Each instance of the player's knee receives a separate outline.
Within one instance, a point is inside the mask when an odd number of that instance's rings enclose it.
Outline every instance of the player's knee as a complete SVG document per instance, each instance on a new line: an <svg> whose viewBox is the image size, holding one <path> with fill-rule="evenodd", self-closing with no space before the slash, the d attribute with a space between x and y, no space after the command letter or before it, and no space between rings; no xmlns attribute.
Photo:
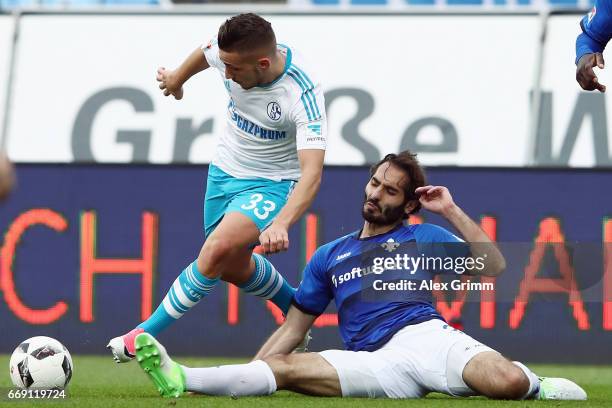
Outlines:
<svg viewBox="0 0 612 408"><path fill-rule="evenodd" d="M274 374L277 384L278 389L286 389L291 388L295 381L297 376L296 365L292 363L292 355L281 355L279 354L267 357L264 360L271 368Z"/></svg>
<svg viewBox="0 0 612 408"><path fill-rule="evenodd" d="M522 370L517 367L513 367L513 369L506 373L505 381L507 382L508 391L509 395L508 398L513 399L520 399L526 394L529 389L529 380Z"/></svg>
<svg viewBox="0 0 612 408"><path fill-rule="evenodd" d="M201 274L209 278L215 278L221 275L221 269L220 267L225 259L226 260L230 257L232 249L233 249L231 243L220 239L212 238L207 240L198 257L197 262L198 269Z"/></svg>
<svg viewBox="0 0 612 408"><path fill-rule="evenodd" d="M495 393L497 398L506 399L521 399L527 392L529 388L529 380L521 369L511 364L510 365L506 365L498 370L497 377L497 389Z"/></svg>

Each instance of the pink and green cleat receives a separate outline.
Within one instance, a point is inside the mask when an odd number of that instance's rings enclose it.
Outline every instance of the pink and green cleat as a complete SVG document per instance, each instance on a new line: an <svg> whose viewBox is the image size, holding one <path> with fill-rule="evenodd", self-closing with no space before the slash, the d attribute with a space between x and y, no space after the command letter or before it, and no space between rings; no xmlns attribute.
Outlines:
<svg viewBox="0 0 612 408"><path fill-rule="evenodd" d="M142 333L137 336L135 340L136 360L140 366L153 382L161 396L178 398L185 390L185 376L182 367L170 358L164 346L160 343L151 335L147 333Z"/></svg>
<svg viewBox="0 0 612 408"><path fill-rule="evenodd" d="M113 355L113 359L118 363L122 363L131 361L135 356L135 350L134 343L135 339L139 334L144 333L144 329L140 328L136 328L124 335L111 339L106 347L110 350Z"/></svg>

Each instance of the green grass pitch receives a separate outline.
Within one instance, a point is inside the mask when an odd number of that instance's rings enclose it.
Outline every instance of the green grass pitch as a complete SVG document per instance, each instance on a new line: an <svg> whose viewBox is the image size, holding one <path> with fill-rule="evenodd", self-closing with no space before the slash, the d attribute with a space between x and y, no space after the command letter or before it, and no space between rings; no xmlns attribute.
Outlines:
<svg viewBox="0 0 612 408"><path fill-rule="evenodd" d="M567 407L574 406L585 407L612 407L612 366L529 365L538 375L561 376L572 379L581 385L588 392L589 400L585 402L535 401L492 401L481 398L456 399L440 394L430 394L425 400L381 400L326 398L309 397L287 392L277 392L274 396L232 399L228 397L213 397L186 395L176 400L161 399L149 380L134 362L126 364L115 364L109 356L73 356L75 369L66 400L54 401L9 401L6 395L11 385L8 369L9 356L3 354L0 358L0 364L5 374L0 376L0 388L4 395L0 396L0 407L53 406L78 407L178 407L283 407L349 407L353 408L366 407L451 407L455 408L468 407L530 406ZM241 362L244 360L224 359L178 358L181 363L193 366L206 366Z"/></svg>

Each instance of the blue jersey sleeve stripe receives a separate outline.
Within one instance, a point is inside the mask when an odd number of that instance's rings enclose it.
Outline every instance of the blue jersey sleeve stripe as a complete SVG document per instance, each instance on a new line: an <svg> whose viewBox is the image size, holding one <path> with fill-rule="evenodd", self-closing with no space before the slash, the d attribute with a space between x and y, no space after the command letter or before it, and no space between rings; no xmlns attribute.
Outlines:
<svg viewBox="0 0 612 408"><path fill-rule="evenodd" d="M309 94L309 90L310 90L305 80L293 69L289 71L294 75L296 80L300 85L303 91L303 95L308 101L310 108L311 115L309 115L309 120L314 120L318 119L315 114L315 110L314 109L311 95ZM315 104L316 106L316 102L315 100Z"/></svg>
<svg viewBox="0 0 612 408"><path fill-rule="evenodd" d="M314 95L312 92L312 88L308 86L308 85L304 79L300 76L298 72L292 69L291 71L300 81L303 86L302 87L304 94L309 102L310 107L311 109L312 117L313 118L309 120L317 120L321 117L316 115L315 116L315 112L316 100L314 99ZM313 103L314 101L314 105L313 107Z"/></svg>
<svg viewBox="0 0 612 408"><path fill-rule="evenodd" d="M291 77L300 87L302 91L301 99L303 103L308 116L308 120L312 120L312 116L304 96L304 90L305 88L303 83L291 69L287 71L287 75Z"/></svg>
<svg viewBox="0 0 612 408"><path fill-rule="evenodd" d="M313 91L312 92L312 88L309 88L306 93L311 101L314 101L314 109L315 109L317 114L315 119L317 120L321 118L321 116L319 112L316 100L316 98ZM312 105L311 103L311 107L312 109Z"/></svg>
<svg viewBox="0 0 612 408"><path fill-rule="evenodd" d="M318 118L322 117L321 116L316 99L315 95L312 91L315 87L313 83L305 72L297 66L293 64L293 66L298 73L302 75L300 76L305 79L310 86L310 92L312 93L315 105L316 111Z"/></svg>
<svg viewBox="0 0 612 408"><path fill-rule="evenodd" d="M315 87L313 83L303 70L302 70L298 67L294 65L293 66L294 68L309 85L310 88L309 91L311 93L314 100L316 112L319 119L321 116L315 96L313 90Z"/></svg>
<svg viewBox="0 0 612 408"><path fill-rule="evenodd" d="M302 93L301 99L307 114L309 122L310 121L312 121L314 116L311 112L305 98L305 92L303 92ZM305 88L300 79L298 79L296 75L292 70L288 70L287 73L290 77L294 79L295 82L299 85L302 90L302 92Z"/></svg>
<svg viewBox="0 0 612 408"><path fill-rule="evenodd" d="M307 92L314 102L314 107L316 111L317 116L317 120L321 118L321 116L316 98L316 97L313 91L314 87L314 85L308 76L298 67L294 65L293 66L293 67L297 75L308 85L308 89Z"/></svg>
<svg viewBox="0 0 612 408"><path fill-rule="evenodd" d="M294 306L299 310L307 314L314 316L319 316L323 313L321 312L316 312L308 309L303 306L296 301L295 296L292 301L293 306Z"/></svg>

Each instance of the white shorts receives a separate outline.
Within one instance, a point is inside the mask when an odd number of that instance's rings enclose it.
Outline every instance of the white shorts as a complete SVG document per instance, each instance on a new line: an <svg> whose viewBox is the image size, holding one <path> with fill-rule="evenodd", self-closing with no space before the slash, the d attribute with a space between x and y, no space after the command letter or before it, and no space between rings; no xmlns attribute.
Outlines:
<svg viewBox="0 0 612 408"><path fill-rule="evenodd" d="M361 351L328 350L318 353L335 368L338 374L343 397L398 398L419 398L430 392L439 392L455 396L464 396L475 395L474 391L467 386L462 377L463 369L474 356L482 352L494 350L477 341L461 331L453 328L438 318L418 324L407 326L398 332L381 348L373 352Z"/></svg>

